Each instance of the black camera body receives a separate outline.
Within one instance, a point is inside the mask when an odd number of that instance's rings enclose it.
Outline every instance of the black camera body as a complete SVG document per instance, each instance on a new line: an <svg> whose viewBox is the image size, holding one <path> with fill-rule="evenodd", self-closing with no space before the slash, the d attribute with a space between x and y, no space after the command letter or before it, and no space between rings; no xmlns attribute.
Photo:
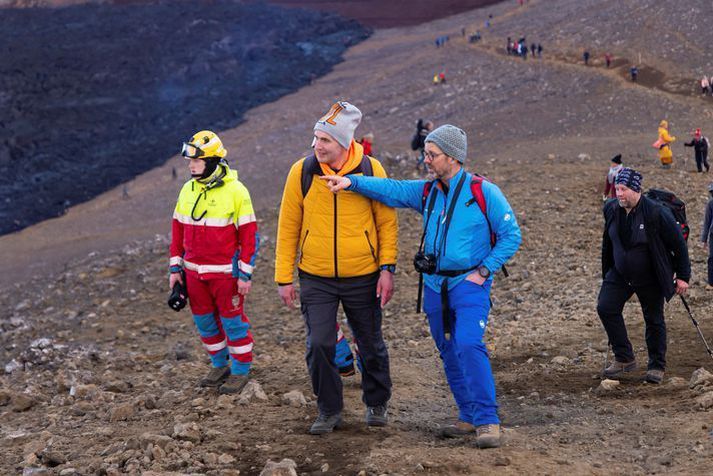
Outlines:
<svg viewBox="0 0 713 476"><path fill-rule="evenodd" d="M170 308L177 312L181 311L187 304L187 290L185 286L179 281L175 283L169 298L168 300L168 304ZM185 274L181 272L184 283L185 281Z"/></svg>
<svg viewBox="0 0 713 476"><path fill-rule="evenodd" d="M422 251L418 251L415 255L413 260L414 266L417 272L430 275L436 273L437 261L437 257L433 254L427 254Z"/></svg>

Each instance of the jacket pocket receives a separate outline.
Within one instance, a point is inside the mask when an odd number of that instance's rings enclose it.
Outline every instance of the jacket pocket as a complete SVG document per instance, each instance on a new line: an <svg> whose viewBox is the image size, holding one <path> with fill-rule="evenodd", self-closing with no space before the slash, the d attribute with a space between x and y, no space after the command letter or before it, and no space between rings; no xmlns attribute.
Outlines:
<svg viewBox="0 0 713 476"><path fill-rule="evenodd" d="M375 249L372 244L370 240L368 231L365 230L364 232L370 251L372 256L375 261L377 260L375 252Z"/></svg>
<svg viewBox="0 0 713 476"><path fill-rule="evenodd" d="M304 255L304 248L309 234L309 230L306 230L300 249L300 256L299 263L303 263L302 262Z"/></svg>

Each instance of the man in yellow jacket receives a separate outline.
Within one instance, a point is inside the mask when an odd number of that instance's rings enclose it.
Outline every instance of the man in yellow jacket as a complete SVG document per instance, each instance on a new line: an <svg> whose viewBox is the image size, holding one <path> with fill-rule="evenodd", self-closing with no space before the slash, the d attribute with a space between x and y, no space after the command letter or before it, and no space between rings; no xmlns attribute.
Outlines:
<svg viewBox="0 0 713 476"><path fill-rule="evenodd" d="M663 168L668 169L670 168L673 161L673 157L670 144L676 140L676 137L670 135L668 131L668 123L666 120L662 120L659 125L658 134L661 145L659 149L659 157Z"/></svg>
<svg viewBox="0 0 713 476"><path fill-rule="evenodd" d="M343 406L342 384L335 361L337 312L340 301L356 341L362 377L363 400L367 407L366 421L369 426L383 426L387 424L387 403L391 395L391 384L388 354L381 330L382 316L381 309L393 295L393 274L396 265L398 224L395 210L355 193L332 194L324 181L314 179L315 175L342 175L360 173L386 178L386 173L379 161L363 154L363 147L352 138L362 116L361 111L351 104L343 101L335 104L314 126L313 154L298 161L291 168L284 188L279 217L275 270L275 278L282 301L288 306L294 306L296 295L293 279L295 262L298 268L301 308L307 331L307 362L314 392L317 397L319 415L309 430L313 434L328 433L340 425Z"/></svg>

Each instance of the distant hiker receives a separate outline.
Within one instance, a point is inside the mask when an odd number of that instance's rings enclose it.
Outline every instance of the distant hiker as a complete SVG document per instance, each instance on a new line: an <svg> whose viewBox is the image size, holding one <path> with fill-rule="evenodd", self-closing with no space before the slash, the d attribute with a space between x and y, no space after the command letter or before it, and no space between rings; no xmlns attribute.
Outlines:
<svg viewBox="0 0 713 476"><path fill-rule="evenodd" d="M610 68L612 60L612 56L610 53L606 53L604 56L606 65L606 68Z"/></svg>
<svg viewBox="0 0 713 476"><path fill-rule="evenodd" d="M248 189L238 179L237 172L230 169L225 159L227 152L218 136L213 132L204 129L183 144L182 156L187 160L191 178L182 188L173 214L170 253L170 289L178 281L186 286L194 322L212 363L212 370L200 382L201 387L219 387L219 393L228 394L239 393L248 381L253 357L253 338L250 330L250 323L244 309L244 301L250 290L258 247L258 232L256 219Z"/></svg>
<svg viewBox="0 0 713 476"><path fill-rule="evenodd" d="M432 82L434 85L438 85L440 82L440 76L438 72L434 74Z"/></svg>
<svg viewBox="0 0 713 476"><path fill-rule="evenodd" d="M293 308L297 295L293 280L294 269L297 262L301 306L307 337L306 359L319 413L309 432L313 434L329 433L341 424L343 404L342 383L335 361L337 333L337 313L340 301L356 341L361 372L363 400L367 407L366 422L370 427L387 425L387 403L391 395L391 382L388 353L382 334L382 308L392 297L397 251L397 218L395 209L353 193L334 196L325 183L314 176L356 173L384 178L387 174L379 161L364 154L363 147L352 138L362 118L360 110L348 102L339 101L314 125L313 154L294 163L288 174L283 193L279 215L275 264L275 276L280 298L285 305Z"/></svg>
<svg viewBox="0 0 713 476"><path fill-rule="evenodd" d="M433 130L434 125L432 121L423 121L419 119L416 133L412 141L412 150L419 150L419 159L416 166L419 171L423 165L424 172L427 172L427 167L424 162L425 154L424 156L425 143L425 139L429 133Z"/></svg>
<svg viewBox="0 0 713 476"><path fill-rule="evenodd" d="M369 133L365 135L358 142L362 145L363 149L363 154L366 155L371 156L372 154L372 148L374 137L373 133Z"/></svg>
<svg viewBox="0 0 713 476"><path fill-rule="evenodd" d="M695 130L692 140L688 143L684 143L684 146L689 147L694 147L696 165L698 173L702 173L704 166L707 173L710 169L707 154L708 154L709 142L707 137L701 135L701 129L699 128Z"/></svg>
<svg viewBox="0 0 713 476"><path fill-rule="evenodd" d="M534 43L532 43L530 48L532 57L534 58L536 54L536 44Z"/></svg>
<svg viewBox="0 0 713 476"><path fill-rule="evenodd" d="M438 179L432 181L379 179L354 175L324 176L333 192L344 190L359 193L390 206L412 209L422 215L424 223L421 246L414 260L418 271L425 276L425 310L433 338L440 353L448 382L459 409L459 422L444 429L444 436L460 437L471 433L476 435L479 448L500 447L500 430L494 380L484 340L490 306L490 290L493 276L516 252L521 242L521 234L512 209L498 187L465 171L463 167L467 154L467 137L464 131L452 125L444 125L431 132L426 139L426 155L428 166Z"/></svg>
<svg viewBox="0 0 713 476"><path fill-rule="evenodd" d="M466 28L464 27L461 28L461 33L462 37L465 37L466 35Z"/></svg>
<svg viewBox="0 0 713 476"><path fill-rule="evenodd" d="M537 50L538 58L541 58L543 49L542 45L538 43Z"/></svg>
<svg viewBox="0 0 713 476"><path fill-rule="evenodd" d="M508 55L514 54L513 53L512 49L513 50L511 37L507 37L507 40L506 49Z"/></svg>
<svg viewBox="0 0 713 476"><path fill-rule="evenodd" d="M634 65L630 69L630 75L632 82L637 82L638 76L639 70L638 72L638 67Z"/></svg>
<svg viewBox="0 0 713 476"><path fill-rule="evenodd" d="M664 319L664 300L668 301L676 294L684 295L687 291L691 273L688 251L682 232L671 211L641 193L642 175L633 169L625 168L619 172L616 181L616 191L617 199L608 201L603 208L605 221L602 250L603 281L598 299L597 311L606 332L616 360L603 371L604 378L615 378L636 369L635 355L627 334L622 312L625 304L633 294L637 295L642 309L646 326L646 342L648 350L646 381L657 384L662 382L666 365L666 327Z"/></svg>
<svg viewBox="0 0 713 476"><path fill-rule="evenodd" d="M658 133L659 155L662 168L666 169L670 169L673 162L673 156L670 144L676 140L676 136L671 136L668 131L668 123L666 120L662 120L659 125Z"/></svg>
<svg viewBox="0 0 713 476"><path fill-rule="evenodd" d="M611 164L606 177L603 198L604 202L608 199L616 197L615 180L618 174L623 168L622 161L622 157L620 153L611 159Z"/></svg>
<svg viewBox="0 0 713 476"><path fill-rule="evenodd" d="M708 186L709 197L704 214L704 218L701 235L701 245L703 246L708 245L707 276L707 282L709 286L713 287L713 181Z"/></svg>
<svg viewBox="0 0 713 476"><path fill-rule="evenodd" d="M590 55L589 51L584 51L583 56L584 64L587 65L588 65L588 60L589 62Z"/></svg>
<svg viewBox="0 0 713 476"><path fill-rule="evenodd" d="M444 71L441 71L438 76L439 78L439 83L446 83L446 76Z"/></svg>
<svg viewBox="0 0 713 476"><path fill-rule="evenodd" d="M701 86L701 92L704 96L705 95L709 94L710 87L711 85L709 80L707 76L704 75L700 82Z"/></svg>

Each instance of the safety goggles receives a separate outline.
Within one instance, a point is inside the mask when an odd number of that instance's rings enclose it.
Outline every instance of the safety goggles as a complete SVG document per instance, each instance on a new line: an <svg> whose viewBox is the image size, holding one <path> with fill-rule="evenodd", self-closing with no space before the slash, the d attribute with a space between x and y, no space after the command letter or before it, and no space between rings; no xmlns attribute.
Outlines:
<svg viewBox="0 0 713 476"><path fill-rule="evenodd" d="M188 159L194 159L199 158L205 155L204 151L200 148L193 144L188 143L184 142L182 148L181 155Z"/></svg>

